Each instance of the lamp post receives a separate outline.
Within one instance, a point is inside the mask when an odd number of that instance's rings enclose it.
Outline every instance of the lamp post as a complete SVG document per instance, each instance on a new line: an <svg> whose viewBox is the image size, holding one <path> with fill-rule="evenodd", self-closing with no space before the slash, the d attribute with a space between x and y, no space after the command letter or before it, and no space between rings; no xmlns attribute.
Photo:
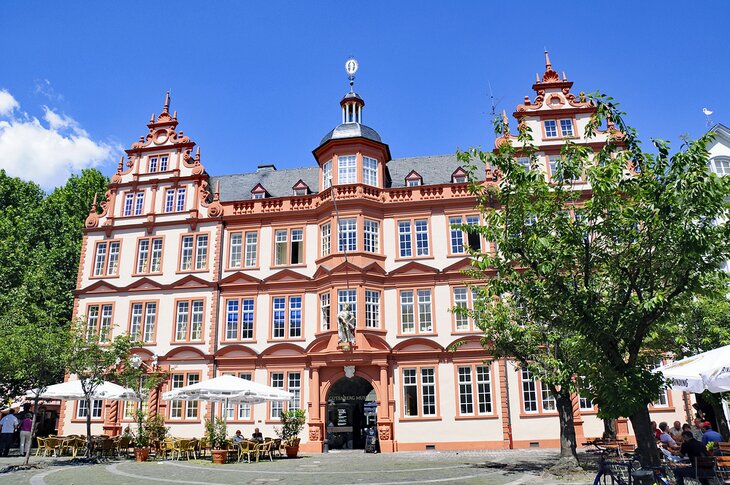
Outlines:
<svg viewBox="0 0 730 485"><path fill-rule="evenodd" d="M138 437L141 436L142 430L142 396L143 376L144 372L142 368L143 363L142 359L139 355L135 354L129 358L129 362L132 367L141 371L139 375L138 390L137 394L138 402L138 410L137 414L138 422Z"/></svg>

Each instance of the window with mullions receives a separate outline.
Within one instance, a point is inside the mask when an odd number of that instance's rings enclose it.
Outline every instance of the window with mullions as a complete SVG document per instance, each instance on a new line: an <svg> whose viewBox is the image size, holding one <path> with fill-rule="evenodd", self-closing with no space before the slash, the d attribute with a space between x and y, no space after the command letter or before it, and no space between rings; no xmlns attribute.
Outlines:
<svg viewBox="0 0 730 485"><path fill-rule="evenodd" d="M208 234L199 234L197 235L186 235L182 237L181 244L181 248L180 271L203 270L207 269L208 251Z"/></svg>
<svg viewBox="0 0 730 485"><path fill-rule="evenodd" d="M457 370L458 375L459 397L459 415L469 416L470 415L488 415L492 414L491 384L490 369L488 365L478 365L470 366L459 366Z"/></svg>
<svg viewBox="0 0 730 485"><path fill-rule="evenodd" d="M593 411L594 407L593 403L590 398L579 396L579 407L581 411Z"/></svg>
<svg viewBox="0 0 730 485"><path fill-rule="evenodd" d="M123 420L137 420L137 411L141 408L142 413L147 413L148 407L148 401L143 399L140 406L140 401L125 401L123 411Z"/></svg>
<svg viewBox="0 0 730 485"><path fill-rule="evenodd" d="M378 164L377 160L369 157L363 156L363 183L368 185L377 186L378 184L378 175L377 170L378 168Z"/></svg>
<svg viewBox="0 0 730 485"><path fill-rule="evenodd" d="M144 207L144 191L137 192L130 192L126 193L124 202L123 213L124 216L129 216L136 215L134 216L142 215Z"/></svg>
<svg viewBox="0 0 730 485"><path fill-rule="evenodd" d="M339 229L338 242L338 251L343 252L347 251L352 252L357 250L357 221L354 217L350 219L340 219L338 225Z"/></svg>
<svg viewBox="0 0 730 485"><path fill-rule="evenodd" d="M522 377L521 382L522 386L523 406L525 413L538 413L538 407L536 387L535 381L532 379L528 369L522 369L521 372Z"/></svg>
<svg viewBox="0 0 730 485"><path fill-rule="evenodd" d="M169 156L160 156L159 159L156 155L155 157L150 157L148 166L150 174L151 173L168 171Z"/></svg>
<svg viewBox="0 0 730 485"><path fill-rule="evenodd" d="M435 368L405 368L403 371L403 390L404 394L403 399L404 407L403 411L405 417L427 417L436 415Z"/></svg>
<svg viewBox="0 0 730 485"><path fill-rule="evenodd" d="M247 403L242 403L238 404L230 402L225 412L227 419L231 421L237 420L238 421L246 421L251 419L251 404ZM223 375L233 375L245 380L252 381L252 372L240 372L236 373L232 372L224 372Z"/></svg>
<svg viewBox="0 0 730 485"><path fill-rule="evenodd" d="M225 340L248 340L253 339L254 333L254 316L255 302L253 298L244 298L239 301L238 299L232 299L226 300L226 331Z"/></svg>
<svg viewBox="0 0 730 485"><path fill-rule="evenodd" d="M120 241L103 241L96 244L94 269L93 276L117 276L119 267Z"/></svg>
<svg viewBox="0 0 730 485"><path fill-rule="evenodd" d="M157 309L157 304L154 302L149 302L145 303L134 303L131 305L130 328L129 333L132 340L141 341L145 343L152 343L154 340L156 323Z"/></svg>
<svg viewBox="0 0 730 485"><path fill-rule="evenodd" d="M303 229L298 228L296 229L279 229L275 231L275 259L274 264L277 265L299 264L303 263ZM289 245L289 238L291 242Z"/></svg>
<svg viewBox="0 0 730 485"><path fill-rule="evenodd" d="M243 248L242 239L242 233L232 233L230 237L229 254L229 267L234 268L240 268L242 261L242 246Z"/></svg>
<svg viewBox="0 0 730 485"><path fill-rule="evenodd" d="M469 310L473 310L475 301L477 297L477 291L473 289L471 291L467 288L462 287L453 288L453 296L454 306L458 308L464 308ZM454 312L454 330L458 332L472 331L475 329L473 319L464 314Z"/></svg>
<svg viewBox="0 0 730 485"><path fill-rule="evenodd" d="M357 314L357 295L355 289L342 289L338 291L338 312L344 311L346 303L350 305L350 310L353 314Z"/></svg>
<svg viewBox="0 0 730 485"><path fill-rule="evenodd" d="M340 156L338 159L338 184L351 184L356 183L357 174L356 165L356 159L355 155L350 155L346 156Z"/></svg>
<svg viewBox="0 0 730 485"><path fill-rule="evenodd" d="M572 174L564 173L566 174L559 174L560 169L561 171L562 157L559 155L550 155L549 158L550 181L560 182L567 178L569 180L576 181L580 181L580 176L571 176Z"/></svg>
<svg viewBox="0 0 730 485"><path fill-rule="evenodd" d="M320 226L321 240L321 256L326 256L330 254L331 250L331 223L327 223Z"/></svg>
<svg viewBox="0 0 730 485"><path fill-rule="evenodd" d="M550 411L556 411L556 402L554 397L545 383L541 383L541 399L542 408L543 412Z"/></svg>
<svg viewBox="0 0 730 485"><path fill-rule="evenodd" d="M365 326L368 328L380 328L380 292L373 290L365 290Z"/></svg>
<svg viewBox="0 0 730 485"><path fill-rule="evenodd" d="M433 333L432 314L431 289L421 289L419 290L401 290L400 296L401 333L407 334L422 333Z"/></svg>
<svg viewBox="0 0 730 485"><path fill-rule="evenodd" d="M482 251L481 236L478 231L470 232L463 231L456 226L464 223L468 225L478 226L480 223L480 219L478 215L469 215L464 217L460 216L454 216L449 218L450 230L450 234L451 254L457 254L466 253L468 247L475 251Z"/></svg>
<svg viewBox="0 0 730 485"><path fill-rule="evenodd" d="M272 338L280 339L283 338L298 338L302 336L302 296L290 296L288 297L273 297L272 302L273 309L272 316Z"/></svg>
<svg viewBox="0 0 730 485"><path fill-rule="evenodd" d="M529 157L518 157L517 159L517 163L522 166L525 170L529 172L531 169L531 161Z"/></svg>
<svg viewBox="0 0 730 485"><path fill-rule="evenodd" d="M322 170L323 178L323 190L329 188L332 184L332 162L331 160L324 163Z"/></svg>
<svg viewBox="0 0 730 485"><path fill-rule="evenodd" d="M430 252L429 243L428 220L424 219L408 220L398 222L399 244L399 257L428 256ZM415 233L415 239L413 236Z"/></svg>
<svg viewBox="0 0 730 485"><path fill-rule="evenodd" d="M544 122L545 136L548 138L556 137L558 136L557 129L557 125L556 120L546 120Z"/></svg>
<svg viewBox="0 0 730 485"><path fill-rule="evenodd" d="M198 401L186 401L177 400L171 401L170 412L170 419L198 419ZM196 373L175 373L171 375L171 389L177 389L200 382L200 376Z"/></svg>
<svg viewBox="0 0 730 485"><path fill-rule="evenodd" d="M138 246L136 272L140 274L161 272L162 253L163 243L162 238L144 238L139 240Z"/></svg>
<svg viewBox="0 0 730 485"><path fill-rule="evenodd" d="M87 312L86 335L87 341L91 341L98 337L99 342L104 343L110 341L110 336L112 324L113 308L112 304L105 304L101 305L89 305Z"/></svg>
<svg viewBox="0 0 730 485"><path fill-rule="evenodd" d="M325 331L330 329L331 323L331 301L330 292L320 294L320 306L321 330Z"/></svg>
<svg viewBox="0 0 730 485"><path fill-rule="evenodd" d="M176 307L176 314L175 341L197 341L202 339L202 330L204 310L204 304L203 300L178 301Z"/></svg>
<svg viewBox="0 0 730 485"><path fill-rule="evenodd" d="M718 175L722 176L730 174L730 159L726 158L714 158L710 163L712 171Z"/></svg>
<svg viewBox="0 0 730 485"><path fill-rule="evenodd" d="M364 239L364 251L374 253L379 253L379 222L365 218L364 223L364 231L363 235Z"/></svg>
<svg viewBox="0 0 730 485"><path fill-rule="evenodd" d="M272 401L270 405L270 419L279 419L284 410L284 403L281 401ZM274 388L284 390L284 372L272 372L270 376L271 381L270 385Z"/></svg>
<svg viewBox="0 0 730 485"><path fill-rule="evenodd" d="M102 416L103 404L103 400L95 400L97 399L91 401L91 419L100 419ZM79 400L77 410L77 418L83 419L87 418L88 412L87 401L83 400Z"/></svg>
<svg viewBox="0 0 730 485"><path fill-rule="evenodd" d="M572 137L573 135L573 124L571 119L562 119L560 121L561 135L564 137Z"/></svg>

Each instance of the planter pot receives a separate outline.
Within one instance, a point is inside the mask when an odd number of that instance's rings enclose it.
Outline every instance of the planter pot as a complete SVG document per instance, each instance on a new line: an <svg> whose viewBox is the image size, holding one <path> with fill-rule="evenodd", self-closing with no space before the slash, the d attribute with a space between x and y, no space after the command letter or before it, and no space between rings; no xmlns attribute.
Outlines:
<svg viewBox="0 0 730 485"><path fill-rule="evenodd" d="M211 451L212 457L212 462L215 464L225 464L227 461L228 450L222 450L218 449L220 450L213 450Z"/></svg>
<svg viewBox="0 0 730 485"><path fill-rule="evenodd" d="M298 453L299 446L297 445L295 446L285 446L285 448L286 454L288 458L296 458Z"/></svg>
<svg viewBox="0 0 730 485"><path fill-rule="evenodd" d="M149 448L135 448L135 461L138 462L144 462L148 460L149 454Z"/></svg>

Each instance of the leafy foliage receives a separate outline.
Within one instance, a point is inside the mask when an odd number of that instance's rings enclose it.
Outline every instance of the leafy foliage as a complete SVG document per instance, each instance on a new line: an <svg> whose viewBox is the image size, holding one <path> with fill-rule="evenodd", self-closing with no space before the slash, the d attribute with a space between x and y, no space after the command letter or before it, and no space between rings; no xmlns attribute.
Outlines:
<svg viewBox="0 0 730 485"><path fill-rule="evenodd" d="M217 417L213 420L206 419L205 422L206 435L207 435L212 449L226 449L228 444L227 425L224 419L220 417Z"/></svg>
<svg viewBox="0 0 730 485"><path fill-rule="evenodd" d="M478 256L470 276L484 283L479 289L487 320L499 324L513 320L517 309L524 312L525 327L504 324L495 335L532 354L534 341L544 339L579 355L578 368L562 367L565 372L578 371L604 417L630 416L645 458L654 447L649 441L647 404L656 399L662 386L661 378L650 372L663 349L654 346L652 336L659 334L673 315L679 314L693 297L709 292L730 252L730 226L724 220L730 194L730 180L708 173L706 146L712 135L685 142L680 151L670 156L668 143L655 139L656 154L644 153L633 129L628 127L612 99L599 94L592 96L596 111L586 129L586 137L594 138L602 125L607 125L608 142L594 154L589 146L565 142L552 182L538 168L539 161L529 128L521 123L517 144L503 143L492 154L473 149L460 155L476 181L486 166L502 175L498 184L469 184L484 213L484 225L465 227L494 243L495 252ZM592 187L589 196L577 188L573 179L581 177ZM529 157L531 170L526 170L517 157ZM497 121L495 132L504 133L504 125Z"/></svg>
<svg viewBox="0 0 730 485"><path fill-rule="evenodd" d="M284 411L281 415L282 427L276 429L277 436L287 445L292 445L298 437L302 430L306 421L305 412L301 409Z"/></svg>

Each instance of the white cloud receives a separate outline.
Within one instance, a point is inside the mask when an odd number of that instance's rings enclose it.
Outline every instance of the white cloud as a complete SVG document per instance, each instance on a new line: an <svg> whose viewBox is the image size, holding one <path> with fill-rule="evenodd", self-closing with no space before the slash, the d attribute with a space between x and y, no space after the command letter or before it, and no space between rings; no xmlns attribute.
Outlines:
<svg viewBox="0 0 730 485"><path fill-rule="evenodd" d="M53 101L64 101L64 96L56 92L48 79L35 79L35 93L42 95Z"/></svg>
<svg viewBox="0 0 730 485"><path fill-rule="evenodd" d="M19 108L19 103L15 99L8 91L4 90L0 90L0 116L7 116L11 114L14 110Z"/></svg>
<svg viewBox="0 0 730 485"><path fill-rule="evenodd" d="M4 169L9 175L36 182L46 190L63 184L72 173L78 173L82 168L94 167L111 160L114 154L122 148L103 141L94 141L89 135L73 118L56 112L44 105L43 122L24 113L22 117L13 117L13 111L19 109L19 105L11 95L5 91L0 91L0 149L0 169ZM3 104L3 92L13 101Z"/></svg>

